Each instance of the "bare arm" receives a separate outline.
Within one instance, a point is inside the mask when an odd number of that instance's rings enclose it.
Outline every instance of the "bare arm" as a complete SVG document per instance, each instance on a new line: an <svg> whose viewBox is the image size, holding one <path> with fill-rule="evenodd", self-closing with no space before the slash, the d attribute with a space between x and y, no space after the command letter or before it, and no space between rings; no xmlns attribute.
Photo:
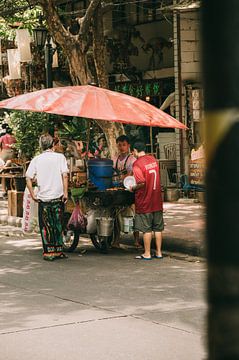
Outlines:
<svg viewBox="0 0 239 360"><path fill-rule="evenodd" d="M38 200L35 196L33 189L32 183L32 179L28 177L26 179L26 184L31 196L34 201L38 202Z"/></svg>
<svg viewBox="0 0 239 360"><path fill-rule="evenodd" d="M131 186L130 189L131 193L132 192L136 191L144 187L145 183L140 183L134 186Z"/></svg>
<svg viewBox="0 0 239 360"><path fill-rule="evenodd" d="M63 173L62 178L63 176L63 201L66 203L68 199L68 175L67 173Z"/></svg>
<svg viewBox="0 0 239 360"><path fill-rule="evenodd" d="M145 185L145 183L140 183L132 187L132 190L135 191L136 191L144 187Z"/></svg>

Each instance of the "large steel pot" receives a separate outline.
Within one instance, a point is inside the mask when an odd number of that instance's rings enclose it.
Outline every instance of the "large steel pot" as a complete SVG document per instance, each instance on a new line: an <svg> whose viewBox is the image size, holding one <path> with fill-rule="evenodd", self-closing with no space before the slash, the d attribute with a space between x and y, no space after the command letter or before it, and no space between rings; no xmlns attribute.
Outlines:
<svg viewBox="0 0 239 360"><path fill-rule="evenodd" d="M114 220L113 218L99 217L100 218L96 218L97 230L97 232L98 236L107 237L111 236L113 232L114 224Z"/></svg>

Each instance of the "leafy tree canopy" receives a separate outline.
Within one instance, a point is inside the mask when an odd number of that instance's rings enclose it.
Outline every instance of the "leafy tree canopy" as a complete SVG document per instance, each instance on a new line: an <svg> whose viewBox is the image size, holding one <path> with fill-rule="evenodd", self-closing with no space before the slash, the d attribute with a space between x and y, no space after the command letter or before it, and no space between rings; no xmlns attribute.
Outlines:
<svg viewBox="0 0 239 360"><path fill-rule="evenodd" d="M0 0L0 37L4 39L13 40L15 36L14 28L28 28L30 33L34 27L36 27L39 22L39 15L41 12L41 8L38 6L31 6L27 1L23 0L11 1L13 0Z"/></svg>

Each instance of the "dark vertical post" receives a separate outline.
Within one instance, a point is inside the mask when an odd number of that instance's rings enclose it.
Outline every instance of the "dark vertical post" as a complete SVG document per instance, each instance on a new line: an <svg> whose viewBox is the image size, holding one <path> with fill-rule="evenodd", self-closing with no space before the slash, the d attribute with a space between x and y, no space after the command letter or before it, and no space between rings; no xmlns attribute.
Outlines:
<svg viewBox="0 0 239 360"><path fill-rule="evenodd" d="M178 64L178 85L179 105L179 120L182 121L183 115L182 110L183 106L182 101L182 80L181 61L181 22L180 15L178 12L177 17L177 46L178 52L177 50ZM184 160L184 139L182 130L178 130L180 131L180 171L182 175L185 171Z"/></svg>
<svg viewBox="0 0 239 360"><path fill-rule="evenodd" d="M50 41L51 38L49 34L47 36L47 41L45 47L45 59L46 77L46 86L47 88L51 88L53 87L52 72L53 53L53 49L51 44Z"/></svg>
<svg viewBox="0 0 239 360"><path fill-rule="evenodd" d="M207 160L208 164L207 175L207 233L208 255L208 297L209 303L208 326L208 333L209 359L239 359L239 114L239 15L239 0L203 0L202 5L203 72L204 76Z"/></svg>

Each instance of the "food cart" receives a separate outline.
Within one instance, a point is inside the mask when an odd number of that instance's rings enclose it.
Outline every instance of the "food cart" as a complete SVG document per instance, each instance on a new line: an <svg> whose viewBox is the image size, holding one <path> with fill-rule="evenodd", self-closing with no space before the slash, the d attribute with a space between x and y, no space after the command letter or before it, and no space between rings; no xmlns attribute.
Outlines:
<svg viewBox="0 0 239 360"><path fill-rule="evenodd" d="M105 175L104 164L108 162L107 167L111 164L111 174L108 176L100 176L88 177L89 171L85 172L79 172L76 176L76 170L74 167L73 176L70 169L69 179L77 178L78 182L69 181L69 200L66 206L64 216L64 228L63 235L64 249L69 252L74 251L78 244L81 234L88 234L95 248L101 252L107 253L114 236L119 236L121 231L128 233L132 232L133 226L124 227L124 222L128 220L128 216L120 221L119 215L125 209L134 203L134 194L130 192L124 187L113 187L112 179L113 175L113 162L108 159L94 159L88 161L88 170L92 162L102 166L104 175ZM68 223L72 212L78 202L87 219L87 225L85 231L69 228ZM134 220L131 215L130 220Z"/></svg>

